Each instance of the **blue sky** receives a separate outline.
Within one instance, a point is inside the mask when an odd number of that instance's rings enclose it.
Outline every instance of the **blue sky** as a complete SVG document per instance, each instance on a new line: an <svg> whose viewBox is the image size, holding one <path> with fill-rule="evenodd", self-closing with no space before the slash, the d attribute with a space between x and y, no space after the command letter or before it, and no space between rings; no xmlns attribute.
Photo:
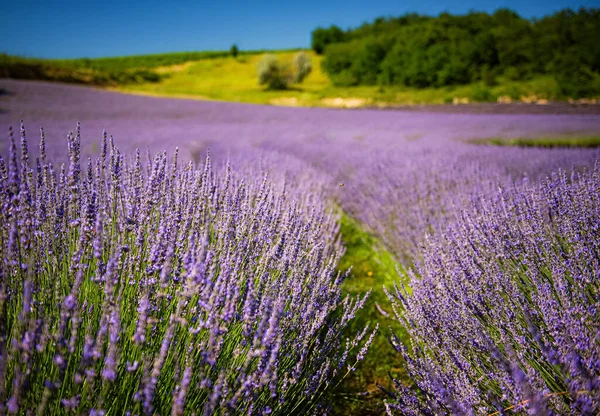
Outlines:
<svg viewBox="0 0 600 416"><path fill-rule="evenodd" d="M509 7L525 17L540 17L563 8L600 7L600 0L569 1L565 0L528 1L518 0L447 0L443 2L428 0L352 0L330 1L325 0L233 1L158 1L152 0L131 2L107 0L52 1L0 0L0 52L33 57L60 58L111 56L197 50L223 50L235 43L242 49L278 49L310 46L310 31L319 26L337 25L343 28L355 26L379 16L398 15L408 12L436 15L444 11L460 14L473 10L491 12L500 7Z"/></svg>

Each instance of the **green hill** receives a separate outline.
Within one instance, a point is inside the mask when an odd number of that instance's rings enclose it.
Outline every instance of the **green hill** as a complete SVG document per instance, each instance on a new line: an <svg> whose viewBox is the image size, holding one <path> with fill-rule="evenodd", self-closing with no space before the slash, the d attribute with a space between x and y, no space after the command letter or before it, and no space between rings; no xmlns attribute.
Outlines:
<svg viewBox="0 0 600 416"><path fill-rule="evenodd" d="M530 81L543 77L551 77L556 83L554 91L543 91L547 99L579 98L600 95L600 9L581 9L576 12L566 9L537 20L524 19L509 9L499 9L493 14L474 12L464 15L454 15L443 13L436 17L408 14L400 17L380 18L356 28L343 31L336 26L315 29L312 34L312 48L318 53L324 53L323 68L336 86L373 85L431 88L482 83L480 95L493 95L493 87L515 81Z"/></svg>

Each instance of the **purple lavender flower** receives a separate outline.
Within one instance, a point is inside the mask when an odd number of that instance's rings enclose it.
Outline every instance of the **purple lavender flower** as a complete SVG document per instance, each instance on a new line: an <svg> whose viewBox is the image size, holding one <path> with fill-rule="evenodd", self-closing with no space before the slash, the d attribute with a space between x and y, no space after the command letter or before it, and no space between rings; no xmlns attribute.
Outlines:
<svg viewBox="0 0 600 416"><path fill-rule="evenodd" d="M560 172L533 186L527 183L514 185L476 205L443 234L431 238L425 249L423 262L412 277L410 295L397 288L390 296L394 308L403 308L403 313L399 317L411 335L412 349L400 347L409 372L422 394L418 395L404 388L399 389L392 407L410 414L434 403L440 410L435 413L488 413L517 409L532 414L591 414L600 410L600 373L594 358L600 354L597 334L600 324L595 308L600 300L597 289L600 246L600 229L588 225L600 223L600 173L598 165L593 171L567 177L566 173Z"/></svg>

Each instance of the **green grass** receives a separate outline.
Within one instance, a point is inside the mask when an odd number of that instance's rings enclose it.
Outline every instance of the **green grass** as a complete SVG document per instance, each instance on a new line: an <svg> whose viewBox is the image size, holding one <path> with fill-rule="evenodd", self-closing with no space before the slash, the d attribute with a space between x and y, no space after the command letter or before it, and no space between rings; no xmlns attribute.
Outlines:
<svg viewBox="0 0 600 416"><path fill-rule="evenodd" d="M587 148L600 147L600 136L567 136L541 137L528 137L506 138L489 138L473 140L473 143L480 144L484 144L502 146L539 147L551 148L558 147L578 147Z"/></svg>
<svg viewBox="0 0 600 416"><path fill-rule="evenodd" d="M58 59L44 59L30 58L0 54L0 78L4 77L22 79L41 80L115 87L133 84L153 84L168 76L164 68L168 67L172 71L174 67L190 62L215 59L219 58L224 59L231 55L229 51L199 51L195 52L181 52L157 54L99 58ZM238 58L243 60L245 56L261 54L265 52L260 49L255 51L240 51Z"/></svg>
<svg viewBox="0 0 600 416"><path fill-rule="evenodd" d="M388 373L399 379L407 380L407 376L402 366L402 358L389 343L388 338L391 328L401 338L405 337L403 330L397 321L393 319L389 302L383 290L383 286L390 287L396 282L402 282L405 278L397 274L396 267L397 263L390 253L385 250L382 245L355 220L344 213L340 221L342 238L346 247L346 252L339 265L341 272L353 267L349 278L343 282L342 289L345 294L362 295L372 289L371 295L349 329L349 335L358 331L368 323L372 329L379 321L380 329L363 362L339 386L334 396L334 414L345 415L379 415L384 412L383 403L384 394L377 388L376 383L389 387L391 383ZM376 304L389 313L390 317L385 317L376 309Z"/></svg>
<svg viewBox="0 0 600 416"><path fill-rule="evenodd" d="M119 71L143 69L151 69L160 67L184 64L184 63L210 59L225 58L230 56L230 51L191 51L187 52L179 52L155 54L125 56L94 58L63 59L47 60L50 62L65 65L76 68L90 68L101 71ZM249 51L239 51L238 58L265 53L265 50L251 50ZM294 50L286 50L278 52L288 52Z"/></svg>

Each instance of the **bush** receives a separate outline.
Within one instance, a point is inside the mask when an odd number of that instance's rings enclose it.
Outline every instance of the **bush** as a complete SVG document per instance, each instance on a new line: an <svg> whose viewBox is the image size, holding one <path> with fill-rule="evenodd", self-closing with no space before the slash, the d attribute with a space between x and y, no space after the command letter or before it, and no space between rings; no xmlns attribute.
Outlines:
<svg viewBox="0 0 600 416"><path fill-rule="evenodd" d="M233 58L237 58L239 53L239 50L237 45L235 44L233 44L230 49L230 53Z"/></svg>
<svg viewBox="0 0 600 416"><path fill-rule="evenodd" d="M495 72L488 67L490 66L484 65L481 69L481 79L484 83L486 87L493 87L497 85L498 85Z"/></svg>
<svg viewBox="0 0 600 416"><path fill-rule="evenodd" d="M300 83L309 75L312 70L312 65L310 57L304 52L298 52L294 57L293 63L294 75L294 83Z"/></svg>
<svg viewBox="0 0 600 416"><path fill-rule="evenodd" d="M471 92L470 97L472 101L479 102L486 102L495 101L496 99L492 92L489 88L480 85L476 85Z"/></svg>
<svg viewBox="0 0 600 416"><path fill-rule="evenodd" d="M357 86L359 83L358 79L352 74L350 70L346 70L331 76L331 80L334 85L342 87L353 86Z"/></svg>
<svg viewBox="0 0 600 416"><path fill-rule="evenodd" d="M279 90L286 89L292 80L292 77L287 68L277 60L276 56L271 54L266 54L259 63L258 68L259 85L266 85L268 89Z"/></svg>

